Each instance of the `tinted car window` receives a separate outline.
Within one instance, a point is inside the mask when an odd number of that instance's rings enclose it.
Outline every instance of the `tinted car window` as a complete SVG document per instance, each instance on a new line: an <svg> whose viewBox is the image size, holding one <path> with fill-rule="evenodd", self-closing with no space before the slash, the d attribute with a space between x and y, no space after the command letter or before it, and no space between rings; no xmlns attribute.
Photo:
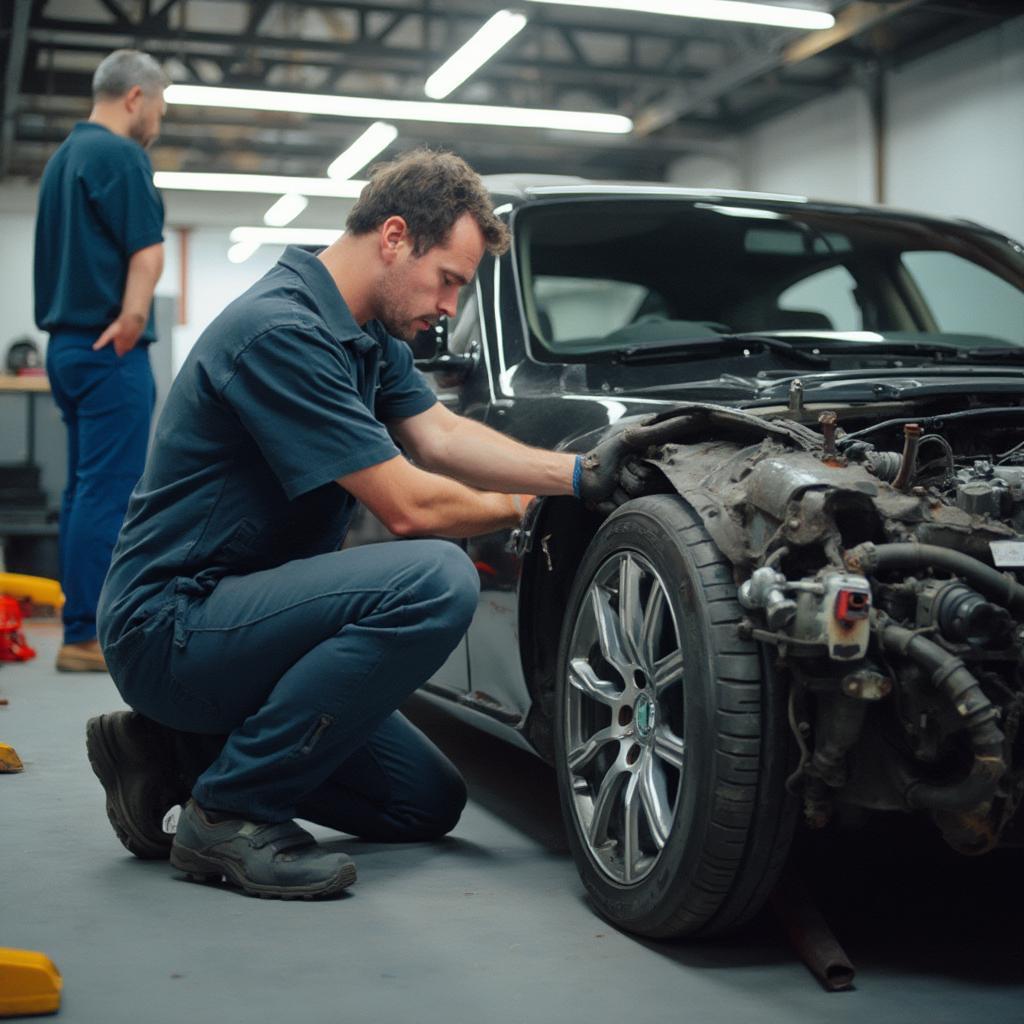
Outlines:
<svg viewBox="0 0 1024 1024"><path fill-rule="evenodd" d="M934 251L906 252L902 257L903 264L943 332L984 334L1005 340L1024 340L1024 294L994 274L954 253Z"/></svg>
<svg viewBox="0 0 1024 1024"><path fill-rule="evenodd" d="M1008 344L1024 344L1024 258L1004 238L978 229L881 212L823 210L812 205L696 202L692 200L577 198L542 201L519 210L515 224L516 252L526 320L539 348L559 358L731 332L826 331L868 331L935 336L970 346L985 332ZM926 283L925 276L938 282L943 273L964 282L956 286ZM949 295L956 295L958 315L944 311ZM1000 293L998 318L992 311L994 289ZM919 257L927 257L928 275Z"/></svg>
<svg viewBox="0 0 1024 1024"><path fill-rule="evenodd" d="M829 330L850 331L863 329L863 316L855 297L856 280L844 266L838 265L811 274L783 291L778 298L778 309L784 313L807 313L820 318L820 326Z"/></svg>

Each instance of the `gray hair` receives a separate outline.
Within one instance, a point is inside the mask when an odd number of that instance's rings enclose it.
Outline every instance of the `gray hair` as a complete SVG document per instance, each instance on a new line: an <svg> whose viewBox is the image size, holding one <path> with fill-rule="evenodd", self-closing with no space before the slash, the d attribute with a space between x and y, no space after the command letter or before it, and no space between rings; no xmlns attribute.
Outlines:
<svg viewBox="0 0 1024 1024"><path fill-rule="evenodd" d="M139 86L146 95L156 95L169 85L169 79L155 59L140 50L122 49L110 53L97 67L92 80L93 99L115 99L124 95L135 86Z"/></svg>

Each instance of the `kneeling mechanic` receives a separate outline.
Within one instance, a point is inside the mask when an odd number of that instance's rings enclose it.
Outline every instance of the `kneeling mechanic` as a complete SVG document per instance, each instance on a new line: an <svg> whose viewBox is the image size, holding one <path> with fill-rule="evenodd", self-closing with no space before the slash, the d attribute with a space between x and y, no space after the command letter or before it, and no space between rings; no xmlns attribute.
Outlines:
<svg viewBox="0 0 1024 1024"><path fill-rule="evenodd" d="M291 819L298 817L374 841L437 839L453 829L466 802L465 784L453 764L395 709L440 667L468 629L478 598L478 573L461 547L441 539L413 539L338 551L357 501L400 537L467 537L517 525L531 495L574 494L596 504L613 494L622 453L615 447L587 458L529 448L443 408L415 366L407 342L442 316L455 316L458 291L472 279L485 250L503 252L509 239L478 176L456 155L416 151L380 168L350 211L345 234L317 255L290 247L271 271L218 315L198 340L170 391L142 477L132 497L100 599L99 633L111 675L130 710L101 715L86 724L89 759L106 792L108 816L124 846L140 857L163 857L195 879L223 878L251 894L284 898L329 896L353 883L356 869L346 854L320 845ZM176 802L185 803L173 840L162 829L163 813Z"/></svg>

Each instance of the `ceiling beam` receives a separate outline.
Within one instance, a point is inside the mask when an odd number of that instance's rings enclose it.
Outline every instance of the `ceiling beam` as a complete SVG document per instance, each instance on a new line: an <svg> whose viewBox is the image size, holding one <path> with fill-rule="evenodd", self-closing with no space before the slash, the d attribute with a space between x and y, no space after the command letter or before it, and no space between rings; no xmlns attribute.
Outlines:
<svg viewBox="0 0 1024 1024"><path fill-rule="evenodd" d="M894 2L871 2L856 0L838 14L832 28L807 33L776 51L753 57L711 75L696 87L674 90L661 100L649 106L634 119L636 133L641 136L651 134L735 89L768 73L806 60L906 12L928 0L898 0Z"/></svg>

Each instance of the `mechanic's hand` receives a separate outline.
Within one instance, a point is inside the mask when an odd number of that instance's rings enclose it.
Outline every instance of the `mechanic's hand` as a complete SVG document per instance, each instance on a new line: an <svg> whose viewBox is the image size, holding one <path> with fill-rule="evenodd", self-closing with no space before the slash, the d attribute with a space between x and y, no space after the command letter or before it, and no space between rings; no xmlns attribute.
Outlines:
<svg viewBox="0 0 1024 1024"><path fill-rule="evenodd" d="M611 501L620 485L620 471L625 460L633 453L633 449L626 442L622 432L604 440L583 456L582 468L579 487L580 497L589 507L601 510Z"/></svg>
<svg viewBox="0 0 1024 1024"><path fill-rule="evenodd" d="M135 314L123 314L106 328L99 338L92 346L93 350L99 350L112 343L119 359L134 348L140 337L145 326L145 319Z"/></svg>

